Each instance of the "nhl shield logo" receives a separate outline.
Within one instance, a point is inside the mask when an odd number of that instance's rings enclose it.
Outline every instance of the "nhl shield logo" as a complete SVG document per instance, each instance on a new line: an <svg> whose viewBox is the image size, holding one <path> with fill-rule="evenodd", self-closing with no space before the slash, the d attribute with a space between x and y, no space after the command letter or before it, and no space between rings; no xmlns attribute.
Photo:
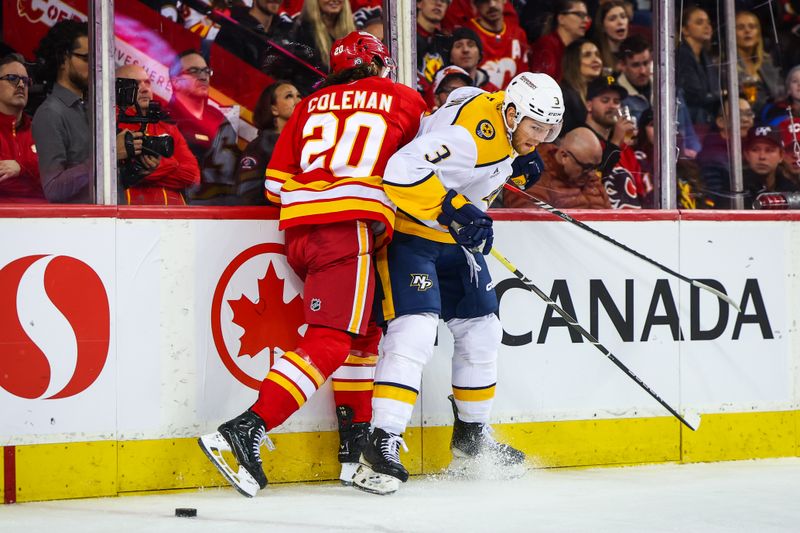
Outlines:
<svg viewBox="0 0 800 533"><path fill-rule="evenodd" d="M312 298L310 304L310 309L315 312L320 311L321 307L321 300L318 298Z"/></svg>

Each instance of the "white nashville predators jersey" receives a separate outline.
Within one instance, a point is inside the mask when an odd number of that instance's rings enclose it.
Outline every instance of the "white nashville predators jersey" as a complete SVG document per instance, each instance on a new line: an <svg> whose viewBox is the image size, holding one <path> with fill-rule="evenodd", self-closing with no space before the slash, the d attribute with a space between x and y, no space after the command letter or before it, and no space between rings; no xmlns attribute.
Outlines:
<svg viewBox="0 0 800 533"><path fill-rule="evenodd" d="M416 235L440 242L454 242L447 229L436 221L445 194L451 189L462 195L485 212L512 173L512 163L515 153L507 136L502 115L503 92L488 93L480 89L465 87L453 91L445 104L433 114L423 119L416 138L391 157L384 172L383 185L387 194L397 207L396 231Z"/></svg>

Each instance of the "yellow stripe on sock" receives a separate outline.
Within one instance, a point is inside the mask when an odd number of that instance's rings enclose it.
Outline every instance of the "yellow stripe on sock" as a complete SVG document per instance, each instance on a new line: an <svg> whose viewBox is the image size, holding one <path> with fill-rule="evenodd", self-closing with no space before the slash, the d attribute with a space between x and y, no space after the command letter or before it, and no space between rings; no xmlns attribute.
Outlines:
<svg viewBox="0 0 800 533"><path fill-rule="evenodd" d="M373 390L373 381L358 382L348 381L343 381L333 380L332 382L333 390L338 392L351 391L366 391Z"/></svg>
<svg viewBox="0 0 800 533"><path fill-rule="evenodd" d="M455 399L460 401L475 402L493 399L495 395L495 385L491 385L491 386L479 389L470 389L460 388L453 386L453 391Z"/></svg>
<svg viewBox="0 0 800 533"><path fill-rule="evenodd" d="M269 372L265 379L272 381L290 393L296 401L300 408L306 401L300 389L292 382L276 372Z"/></svg>
<svg viewBox="0 0 800 533"><path fill-rule="evenodd" d="M317 389L323 385L325 378L322 374L313 364L299 356L296 352L288 351L282 356L303 370L308 374L315 383Z"/></svg>
<svg viewBox="0 0 800 533"><path fill-rule="evenodd" d="M373 392L373 398L376 398L394 400L409 404L413 406L416 401L418 393L407 389L385 384L375 384Z"/></svg>

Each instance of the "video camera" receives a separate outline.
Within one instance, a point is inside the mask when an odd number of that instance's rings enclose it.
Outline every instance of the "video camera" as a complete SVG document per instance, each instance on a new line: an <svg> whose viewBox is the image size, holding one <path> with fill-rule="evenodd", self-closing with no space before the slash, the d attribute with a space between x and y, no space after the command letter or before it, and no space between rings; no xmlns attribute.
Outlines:
<svg viewBox="0 0 800 533"><path fill-rule="evenodd" d="M145 132L147 124L157 123L166 118L162 112L160 103L154 100L150 102L146 114L142 114L142 110L138 102L138 80L126 78L116 78L116 100L119 111L118 118L118 123L128 123L141 124L140 131ZM174 152L174 139L169 135L165 134L157 136L143 135L142 140L142 153L149 155L165 157L171 157ZM135 155L133 147L133 135L128 135L125 143L128 159L134 159ZM136 115L125 114L125 110L131 107L135 107Z"/></svg>

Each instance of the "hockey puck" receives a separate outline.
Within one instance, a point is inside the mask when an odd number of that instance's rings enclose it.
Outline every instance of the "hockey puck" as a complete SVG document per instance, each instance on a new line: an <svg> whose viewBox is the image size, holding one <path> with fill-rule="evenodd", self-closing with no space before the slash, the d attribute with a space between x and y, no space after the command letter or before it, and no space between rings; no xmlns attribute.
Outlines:
<svg viewBox="0 0 800 533"><path fill-rule="evenodd" d="M193 508L175 508L175 517L197 517L197 509Z"/></svg>

